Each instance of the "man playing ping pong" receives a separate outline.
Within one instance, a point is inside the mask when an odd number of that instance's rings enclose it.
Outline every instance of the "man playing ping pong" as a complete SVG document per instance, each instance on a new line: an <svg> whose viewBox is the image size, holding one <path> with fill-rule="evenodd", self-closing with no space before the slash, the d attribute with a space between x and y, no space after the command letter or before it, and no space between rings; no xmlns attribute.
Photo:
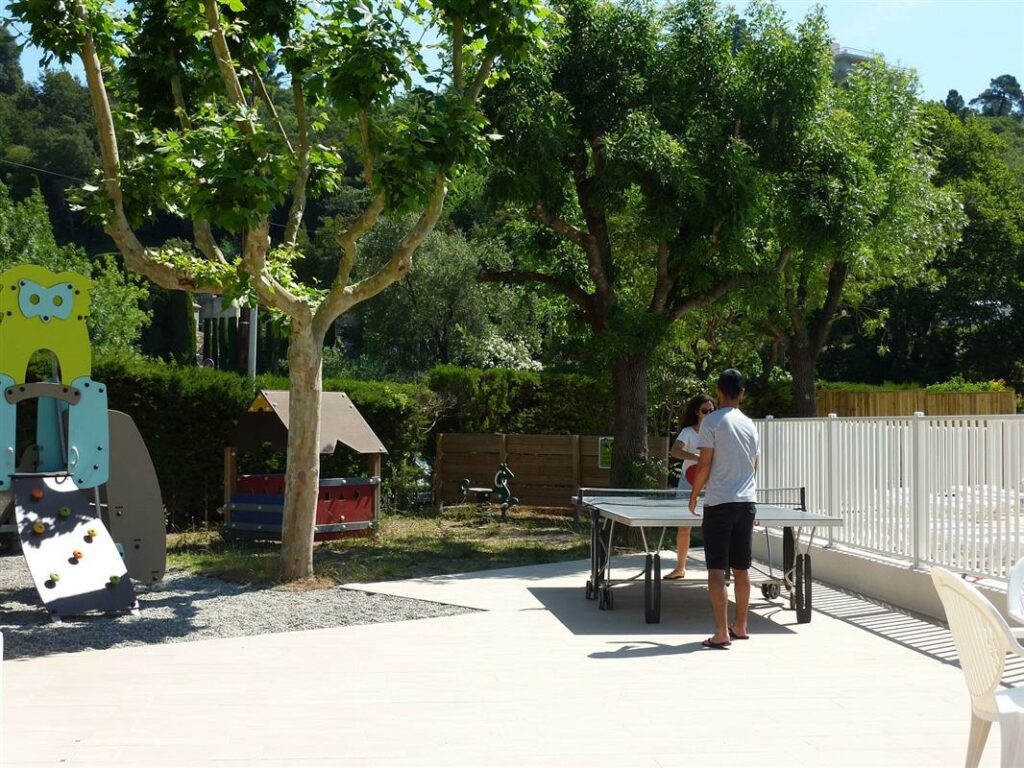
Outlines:
<svg viewBox="0 0 1024 768"><path fill-rule="evenodd" d="M759 449L758 435L753 422L738 409L745 390L744 380L738 370L729 368L720 375L717 383L718 409L704 418L698 442L700 453L689 504L690 513L696 514L699 493L706 488L702 526L710 596L716 627L715 634L703 642L704 647L727 650L732 640L747 640L747 620L750 591L749 569L752 561L752 534L756 511L756 487L755 474ZM732 625L728 625L728 599L725 575L731 568L735 585L736 611Z"/></svg>

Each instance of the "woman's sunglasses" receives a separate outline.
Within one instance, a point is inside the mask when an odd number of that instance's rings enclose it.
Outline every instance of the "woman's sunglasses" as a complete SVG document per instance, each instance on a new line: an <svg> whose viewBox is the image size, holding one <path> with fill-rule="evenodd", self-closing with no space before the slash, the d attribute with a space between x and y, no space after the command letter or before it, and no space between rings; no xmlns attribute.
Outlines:
<svg viewBox="0 0 1024 768"><path fill-rule="evenodd" d="M705 408L701 408L699 411L700 414L706 415L711 413L715 410L713 406L710 406Z"/></svg>

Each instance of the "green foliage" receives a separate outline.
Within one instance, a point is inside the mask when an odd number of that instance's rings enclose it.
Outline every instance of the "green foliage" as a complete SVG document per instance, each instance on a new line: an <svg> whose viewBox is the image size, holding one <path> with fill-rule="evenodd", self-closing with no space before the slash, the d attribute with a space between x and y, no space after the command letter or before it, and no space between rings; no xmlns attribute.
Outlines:
<svg viewBox="0 0 1024 768"><path fill-rule="evenodd" d="M534 359L541 345L540 325L544 319L544 307L522 289L476 282L481 263L502 264L510 259L500 242L481 237L471 240L458 232L440 228L430 234L418 250L413 271L375 300L357 307L345 332L358 359L333 361L341 369L370 369L371 377L386 375L408 378L421 374L439 363L491 367L539 368ZM389 218L380 222L361 242L362 260L355 277L371 274L387 260L411 223L406 219ZM328 275L330 267L321 267L335 259L332 245L340 223L330 219L315 237L302 270Z"/></svg>
<svg viewBox="0 0 1024 768"><path fill-rule="evenodd" d="M1013 119L953 115L938 104L920 108L933 127L929 141L940 157L936 182L952 189L962 201L965 224L957 247L941 253L932 266L937 279L922 286L897 285L870 296L870 314L854 317L839 327L840 339L834 350L826 354L823 373L830 378L854 376L876 382L882 379L940 381L958 375L975 380L1002 379L1021 387L1024 383L1024 336L1020 332L1020 317L1024 309L1024 170L1024 140L1014 144L1020 124ZM877 316L875 327L864 327L864 320Z"/></svg>
<svg viewBox="0 0 1024 768"><path fill-rule="evenodd" d="M430 372L426 380L427 386L440 397L445 406L445 414L438 426L439 432L488 432L542 434L610 434L612 420L610 383L606 380L580 375L498 369L484 370L439 366Z"/></svg>
<svg viewBox="0 0 1024 768"><path fill-rule="evenodd" d="M926 387L926 391L931 392L959 392L963 393L980 392L1001 392L1009 390L1004 381L998 380L976 382L966 381L963 376L958 376L945 382L933 384Z"/></svg>
<svg viewBox="0 0 1024 768"><path fill-rule="evenodd" d="M815 384L819 390L830 390L856 392L879 392L902 391L920 389L922 385L912 382L895 383L886 381L880 384L873 384L857 382L837 381L819 381Z"/></svg>
<svg viewBox="0 0 1024 768"><path fill-rule="evenodd" d="M924 388L927 392L949 392L954 393L993 392L1008 391L1005 382L997 380L989 381L969 381L961 376L957 376L947 381L928 385L924 387L918 383L908 382L899 383L887 382L878 385L854 382L832 381L817 381L817 389L824 390L855 392L886 392L916 390Z"/></svg>

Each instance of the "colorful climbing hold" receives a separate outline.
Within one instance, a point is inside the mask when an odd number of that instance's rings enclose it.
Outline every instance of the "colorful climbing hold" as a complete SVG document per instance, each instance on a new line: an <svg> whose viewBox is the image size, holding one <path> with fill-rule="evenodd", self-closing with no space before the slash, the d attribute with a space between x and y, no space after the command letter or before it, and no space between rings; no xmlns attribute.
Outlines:
<svg viewBox="0 0 1024 768"><path fill-rule="evenodd" d="M73 558L77 560L82 558L84 553L80 550L75 549L72 554Z"/></svg>
<svg viewBox="0 0 1024 768"><path fill-rule="evenodd" d="M46 532L46 524L40 521L33 524L32 529L35 534L40 535Z"/></svg>
<svg viewBox="0 0 1024 768"><path fill-rule="evenodd" d="M116 586L119 584L121 576L117 575L111 575L108 583L112 586Z"/></svg>
<svg viewBox="0 0 1024 768"><path fill-rule="evenodd" d="M49 574L49 581L55 585L60 579L59 573L53 572Z"/></svg>
<svg viewBox="0 0 1024 768"><path fill-rule="evenodd" d="M97 530L92 528L91 528L86 531L86 536L91 539L96 537L97 535Z"/></svg>
<svg viewBox="0 0 1024 768"><path fill-rule="evenodd" d="M33 488L30 494L31 499L35 501L39 501L43 498L44 494L43 490L40 488Z"/></svg>
<svg viewBox="0 0 1024 768"><path fill-rule="evenodd" d="M71 513L71 509L67 506L63 506L59 508L58 513L61 518L66 518L70 517Z"/></svg>

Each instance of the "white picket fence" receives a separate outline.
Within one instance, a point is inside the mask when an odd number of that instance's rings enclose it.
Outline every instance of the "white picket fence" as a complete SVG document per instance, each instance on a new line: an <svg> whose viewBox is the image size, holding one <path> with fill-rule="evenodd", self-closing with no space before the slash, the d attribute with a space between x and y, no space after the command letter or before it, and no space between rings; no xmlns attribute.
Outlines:
<svg viewBox="0 0 1024 768"><path fill-rule="evenodd" d="M831 542L908 560L915 565L938 564L965 573L1005 580L1011 567L1024 553L1024 416L950 416L928 417L919 414L912 417L783 419L756 420L763 447L757 478L760 488L806 486L808 509L841 516L845 526L833 530Z"/></svg>

